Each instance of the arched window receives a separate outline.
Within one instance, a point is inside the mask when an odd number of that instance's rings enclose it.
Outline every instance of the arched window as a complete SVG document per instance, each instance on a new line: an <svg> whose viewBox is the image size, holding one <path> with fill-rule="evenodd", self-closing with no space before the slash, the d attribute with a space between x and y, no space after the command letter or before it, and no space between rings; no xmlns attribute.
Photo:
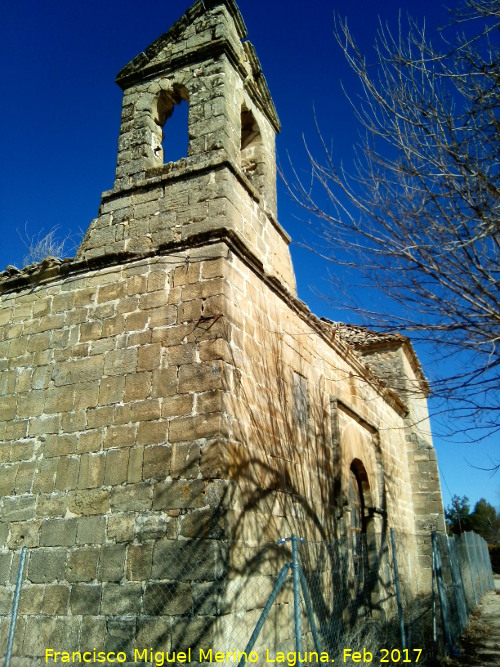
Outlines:
<svg viewBox="0 0 500 667"><path fill-rule="evenodd" d="M189 101L188 93L184 87L176 87L171 91L162 91L158 97L157 110L155 121L159 128L154 148L154 154L159 164L176 161L188 155L189 141L188 127Z"/></svg>

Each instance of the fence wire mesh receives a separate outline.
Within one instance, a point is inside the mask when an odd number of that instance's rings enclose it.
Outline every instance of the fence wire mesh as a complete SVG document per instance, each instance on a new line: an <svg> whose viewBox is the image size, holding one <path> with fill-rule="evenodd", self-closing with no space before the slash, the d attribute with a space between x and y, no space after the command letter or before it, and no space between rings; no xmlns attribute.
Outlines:
<svg viewBox="0 0 500 667"><path fill-rule="evenodd" d="M416 580L418 554L415 536L394 532L394 549L389 531L382 534L351 534L333 543L284 540L279 543L251 544L212 539L179 541L164 539L155 543L149 579L133 580L136 571L120 581L78 583L72 588L68 605L51 614L36 602L37 586L25 578L20 590L18 636L14 638L11 667L47 664L46 647L81 652L96 650L123 656L119 663L154 665L215 662L233 664L267 664L280 661L279 651L286 655L286 662L318 663L314 653L327 652L329 661L344 662L344 650L367 651L373 656L372 664L379 664L382 649L397 650L400 662L422 649L419 664L432 663L432 597L429 582ZM470 612L494 582L485 541L471 533L455 539L433 534L434 577L436 587L436 619L439 635L450 649L455 647ZM7 655L4 642L5 631L2 635L2 651ZM79 618L79 631L71 630Z"/></svg>
<svg viewBox="0 0 500 667"><path fill-rule="evenodd" d="M436 616L436 628L449 654L457 654L459 640L465 628L469 614L476 607L484 593L494 588L493 573L489 556L487 542L480 536L472 532L466 532L457 537L433 533L433 580L435 594L439 599L439 623Z"/></svg>

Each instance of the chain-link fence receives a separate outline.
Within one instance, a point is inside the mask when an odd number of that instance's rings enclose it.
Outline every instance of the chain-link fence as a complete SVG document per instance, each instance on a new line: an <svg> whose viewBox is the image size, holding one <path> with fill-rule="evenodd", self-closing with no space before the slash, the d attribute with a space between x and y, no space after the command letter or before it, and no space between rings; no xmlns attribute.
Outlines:
<svg viewBox="0 0 500 667"><path fill-rule="evenodd" d="M432 534L433 556L433 593L436 608L439 600L439 618L436 610L434 617L434 631L437 636L439 632L449 654L456 654L459 640L467 623L468 615L476 606L484 593L494 588L493 574L486 540L472 532L466 532L458 536L449 536L436 533Z"/></svg>
<svg viewBox="0 0 500 667"><path fill-rule="evenodd" d="M306 542L295 536L273 543L257 544L219 540L158 541L149 580L109 582L99 588L91 582L72 588L71 597L78 589L81 600L52 617L41 608L30 616L30 598L35 605L34 586L19 573L17 586L12 592L13 605L8 636L2 634L2 645L6 639L5 666L9 667L13 647L12 667L53 663L54 656L32 650L32 658L16 658L15 626L19 600L19 617L24 633L23 652L17 645L17 652L26 654L26 644L36 645L36 637L29 638L30 627L47 627L42 649L77 651L75 662L89 662L83 654L101 663L98 653L113 654L117 663L154 665L210 662L266 664L280 661L282 651L288 662L319 663L322 654L337 662L350 661L354 650L377 665L384 655L392 662L431 662L433 650L431 629L434 621L434 651L440 639L453 651L468 615L493 582L485 541L474 534L465 534L459 539L436 534L432 538L434 599L430 588L431 568L428 582L418 580L416 536L390 531L383 534L352 533L334 543ZM75 617L82 618L76 646L58 646L61 630ZM83 628L95 629L95 634L83 632Z"/></svg>

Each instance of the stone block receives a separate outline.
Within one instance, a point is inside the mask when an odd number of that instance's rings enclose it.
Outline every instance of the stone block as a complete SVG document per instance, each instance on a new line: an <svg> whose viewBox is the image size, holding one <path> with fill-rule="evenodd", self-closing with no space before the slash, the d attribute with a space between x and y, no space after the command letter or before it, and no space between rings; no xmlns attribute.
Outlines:
<svg viewBox="0 0 500 667"><path fill-rule="evenodd" d="M147 329L149 330L138 332L134 332L127 334L127 347L143 346L147 345L151 343L152 337L152 333L151 329Z"/></svg>
<svg viewBox="0 0 500 667"><path fill-rule="evenodd" d="M101 591L101 585L91 584L74 584L71 589L70 599L69 602L71 611L73 615L92 615L96 616L100 613Z"/></svg>
<svg viewBox="0 0 500 667"><path fill-rule="evenodd" d="M217 339L200 342L198 349L200 361L222 360L228 362L235 361L228 341L218 337Z"/></svg>
<svg viewBox="0 0 500 667"><path fill-rule="evenodd" d="M51 378L52 370L52 366L40 366L34 370L32 377L32 390L42 390L46 389L49 385Z"/></svg>
<svg viewBox="0 0 500 667"><path fill-rule="evenodd" d="M47 519L41 524L40 541L41 546L70 546L75 545L77 529L77 519Z"/></svg>
<svg viewBox="0 0 500 667"><path fill-rule="evenodd" d="M114 406L104 406L89 410L86 413L87 425L86 423L87 428L92 429L108 426L113 423L114 410ZM86 427L84 425L78 430L82 430Z"/></svg>
<svg viewBox="0 0 500 667"><path fill-rule="evenodd" d="M9 582L10 571L12 559L12 553L6 552L8 553L0 553L0 581L5 582Z"/></svg>
<svg viewBox="0 0 500 667"><path fill-rule="evenodd" d="M192 392L200 392L222 388L222 362L217 361L183 365L179 369L179 374L178 387L179 393Z"/></svg>
<svg viewBox="0 0 500 667"><path fill-rule="evenodd" d="M136 373L127 375L125 379L125 388L124 401L127 402L135 400L142 400L148 398L151 392L152 374L149 372L144 372L142 373Z"/></svg>
<svg viewBox="0 0 500 667"><path fill-rule="evenodd" d="M144 448L143 467L143 480L154 479L164 480L169 475L170 469L171 449L170 445L155 445Z"/></svg>
<svg viewBox="0 0 500 667"><path fill-rule="evenodd" d="M130 583L114 584L116 583L108 583L103 586L101 608L103 614L110 616L130 616L135 615L140 611L142 590L140 584Z"/></svg>
<svg viewBox="0 0 500 667"><path fill-rule="evenodd" d="M129 413L129 419L126 421L142 421L155 420L160 418L161 412L160 402L155 399L148 399L141 401L136 401L126 406L124 413L127 409ZM116 412L116 421L123 420L125 415L122 413L121 407L117 407Z"/></svg>
<svg viewBox="0 0 500 667"><path fill-rule="evenodd" d="M201 262L195 262L186 264L175 269L173 279L173 285L176 287L196 283L199 281Z"/></svg>
<svg viewBox="0 0 500 667"><path fill-rule="evenodd" d="M159 482L154 486L153 510L164 509L178 509L197 508L204 507L207 503L205 495L205 484L204 480L199 480L181 481L176 480L172 481Z"/></svg>
<svg viewBox="0 0 500 667"><path fill-rule="evenodd" d="M50 414L71 411L74 405L74 389L66 386L64 387L50 387L46 390L45 395L44 414Z"/></svg>
<svg viewBox="0 0 500 667"><path fill-rule="evenodd" d="M177 321L177 313L178 309L177 304L171 304L166 307L157 308L149 311L149 325L152 330L152 334L151 341L160 340L163 342L168 342L163 339L160 329L176 323Z"/></svg>
<svg viewBox="0 0 500 667"><path fill-rule="evenodd" d="M148 313L144 311L134 312L125 316L125 331L131 332L134 331L140 331L144 330L148 323Z"/></svg>
<svg viewBox="0 0 500 667"><path fill-rule="evenodd" d="M159 367L161 358L161 347L160 343L156 343L144 346L139 348L137 362L137 372L152 371Z"/></svg>
<svg viewBox="0 0 500 667"><path fill-rule="evenodd" d="M44 448L44 454L46 458L53 457L65 456L76 453L78 437L74 434L54 434L52 433L47 435Z"/></svg>
<svg viewBox="0 0 500 667"><path fill-rule="evenodd" d="M207 438L222 435L227 435L227 432L223 432L223 421L220 414L215 413L207 415L197 415L172 419L169 428L169 441L172 443L183 441L189 441Z"/></svg>
<svg viewBox="0 0 500 667"><path fill-rule="evenodd" d="M7 545L7 541L9 533L9 526L7 523L3 522L0 521L0 547ZM13 525L15 524L10 524Z"/></svg>
<svg viewBox="0 0 500 667"><path fill-rule="evenodd" d="M153 545L151 544L129 545L126 562L126 576L129 581L145 581L149 580L151 576L152 558Z"/></svg>
<svg viewBox="0 0 500 667"><path fill-rule="evenodd" d="M139 301L138 297L135 296L123 298L117 302L116 307L116 314L123 314L134 313L138 308ZM125 331L129 331L127 324L125 324Z"/></svg>
<svg viewBox="0 0 500 667"><path fill-rule="evenodd" d="M204 279L219 278L223 278L225 274L225 270L227 266L227 260L224 256L213 260L203 262L201 269L201 278Z"/></svg>
<svg viewBox="0 0 500 667"><path fill-rule="evenodd" d="M81 489L87 489L96 488L102 486L104 479L106 458L103 452L99 453L86 453L81 456L80 463L78 486Z"/></svg>
<svg viewBox="0 0 500 667"><path fill-rule="evenodd" d="M146 422L141 422L138 427L137 436L137 443L140 445L148 445L152 444L165 443L167 440L168 422L148 421Z"/></svg>
<svg viewBox="0 0 500 667"><path fill-rule="evenodd" d="M27 436L28 424L28 419L24 420L17 420L9 422L5 424L5 440L18 440L23 439ZM22 460L16 456L13 459L11 455L11 460ZM27 457L31 459L31 456Z"/></svg>
<svg viewBox="0 0 500 667"><path fill-rule="evenodd" d="M164 579L175 582L192 581L213 581L223 575L222 565L223 561L218 553L216 542L208 540L160 540L154 545L153 556L152 578L156 580Z"/></svg>
<svg viewBox="0 0 500 667"><path fill-rule="evenodd" d="M0 397L0 412L5 420L9 420L17 416L17 418L28 418L32 419L41 415L43 411L45 398L45 392L42 390L34 390L26 395L19 396L17 411L15 410L16 402L16 397Z"/></svg>
<svg viewBox="0 0 500 667"><path fill-rule="evenodd" d="M70 511L78 515L94 515L105 514L109 508L109 495L108 491L101 489L92 489L88 490L74 491L69 494L68 506Z"/></svg>
<svg viewBox="0 0 500 667"><path fill-rule="evenodd" d="M194 394L183 394L181 395L165 397L162 404L162 418L184 416L188 415L193 412L194 402Z"/></svg>
<svg viewBox="0 0 500 667"><path fill-rule="evenodd" d="M112 378L103 378L100 383L99 390L99 397L98 402L101 406L120 402L124 399L125 383L125 377L114 377Z"/></svg>
<svg viewBox="0 0 500 667"><path fill-rule="evenodd" d="M2 475L0 477L0 496L10 496L14 494L15 484L18 468L18 464L12 464L14 465L5 466L2 471Z"/></svg>
<svg viewBox="0 0 500 667"><path fill-rule="evenodd" d="M127 480L129 483L138 482L142 480L142 476L143 454L144 450L143 446L135 446L129 450L129 459L127 476Z"/></svg>
<svg viewBox="0 0 500 667"><path fill-rule="evenodd" d="M53 380L56 387L85 382L89 382L102 379L104 368L104 355L96 355L85 358L64 362L55 367L53 374ZM111 359L107 364L108 369L113 366ZM111 374L107 369L106 374ZM112 354L111 352L106 354Z"/></svg>
<svg viewBox="0 0 500 667"><path fill-rule="evenodd" d="M187 301L198 298L203 299L219 294L224 294L226 287L224 279L220 278L215 278L213 279L195 283L193 284L185 285L182 290L182 301Z"/></svg>
<svg viewBox="0 0 500 667"><path fill-rule="evenodd" d="M125 330L125 323L123 315L118 315L113 317L105 319L102 324L102 329L101 334L102 338L114 337L124 332Z"/></svg>
<svg viewBox="0 0 500 667"><path fill-rule="evenodd" d="M200 446L196 443L177 443L172 446L172 461L170 474L174 478L184 478L182 479L196 478L199 472Z"/></svg>
<svg viewBox="0 0 500 667"><path fill-rule="evenodd" d="M145 482L141 484L129 484L125 486L115 487L110 490L111 506L112 510L125 511L143 511L151 509L152 499L152 487L149 483Z"/></svg>
<svg viewBox="0 0 500 667"><path fill-rule="evenodd" d="M186 343L179 345L166 347L166 360L168 365L177 366L194 363L196 359L197 346L193 343Z"/></svg>
<svg viewBox="0 0 500 667"><path fill-rule="evenodd" d="M202 299L193 299L195 300L186 301L181 303L178 308L178 312L177 321L179 324L193 322L197 322L201 319L202 315L203 307L204 303Z"/></svg>
<svg viewBox="0 0 500 667"><path fill-rule="evenodd" d="M184 614L189 612L193 604L191 588L191 584L174 581L166 583L155 583L147 585L144 595L144 613L150 616L161 616L165 615L172 616Z"/></svg>
<svg viewBox="0 0 500 667"><path fill-rule="evenodd" d="M40 584L33 584L21 590L19 601L19 607L18 611L20 615L30 615L30 616L41 613L43 609L44 591L46 585Z"/></svg>
<svg viewBox="0 0 500 667"><path fill-rule="evenodd" d="M129 449L123 449L119 450L109 450L106 455L106 469L104 481L104 485L111 486L121 484L127 481L128 471L129 453Z"/></svg>
<svg viewBox="0 0 500 667"><path fill-rule="evenodd" d="M113 515L109 516L107 524L107 537L109 541L116 542L130 542L134 540L135 517L133 514L126 515L122 514L118 515Z"/></svg>
<svg viewBox="0 0 500 667"><path fill-rule="evenodd" d="M102 516L93 516L91 517L83 517L78 519L78 524L76 540L76 544L101 544L105 542L106 536L106 518Z"/></svg>
<svg viewBox="0 0 500 667"><path fill-rule="evenodd" d="M63 413L59 418L59 415L54 415L54 419L60 420L60 430L64 433L72 433L86 429L86 414L82 411L77 412L69 412Z"/></svg>
<svg viewBox="0 0 500 667"><path fill-rule="evenodd" d="M89 354L94 355L99 354L103 354L117 347L117 340L114 338L103 338L92 342L90 346L90 350Z"/></svg>
<svg viewBox="0 0 500 667"><path fill-rule="evenodd" d="M212 390L214 391L204 392L196 395L196 404L195 409L198 414L203 414L223 411L224 407L223 403L224 393L220 390Z"/></svg>
<svg viewBox="0 0 500 667"><path fill-rule="evenodd" d="M190 512L190 513L181 517L180 522L180 536L188 538L202 538L223 539L224 535L224 523L219 514L211 509L203 509Z"/></svg>
<svg viewBox="0 0 500 667"><path fill-rule="evenodd" d="M80 434L78 439L77 446L77 450L79 453L84 452L95 452L100 450L102 446L103 438L103 434L101 430L91 430Z"/></svg>
<svg viewBox="0 0 500 667"><path fill-rule="evenodd" d="M120 349L107 352L104 356L104 364L102 376L103 374L109 376L123 375L135 372L137 364L137 360L138 352L136 348L132 348L128 349Z"/></svg>
<svg viewBox="0 0 500 667"><path fill-rule="evenodd" d="M126 551L126 546L123 544L105 546L101 547L99 566L98 579L100 581L120 581L124 574L124 567Z"/></svg>
<svg viewBox="0 0 500 667"><path fill-rule="evenodd" d="M130 447L134 445L136 441L137 426L123 425L116 426L107 427L104 439L104 448L121 447Z"/></svg>
<svg viewBox="0 0 500 667"><path fill-rule="evenodd" d="M38 618L32 618L27 629L23 646L23 651L24 655L42 658L45 654L45 648L50 647L58 651L68 650L68 647L77 647L79 644L79 624L74 621L71 617L56 617L48 618L43 616Z"/></svg>
<svg viewBox="0 0 500 667"><path fill-rule="evenodd" d="M36 465L35 461L29 462L21 461L17 470L15 491L16 495L20 495L24 493L30 493L33 483L33 478L35 474Z"/></svg>
<svg viewBox="0 0 500 667"><path fill-rule="evenodd" d="M43 613L52 616L63 616L67 614L70 589L68 586L59 584L46 585L43 600Z"/></svg>
<svg viewBox="0 0 500 667"><path fill-rule="evenodd" d="M98 287L97 303L101 303L109 301L115 301L125 296L126 290L126 286L122 281Z"/></svg>
<svg viewBox="0 0 500 667"><path fill-rule="evenodd" d="M90 582L96 578L100 552L100 548L82 547L73 549L68 555L66 574L66 579L71 582Z"/></svg>
<svg viewBox="0 0 500 667"><path fill-rule="evenodd" d="M36 497L32 496L20 496L18 497L4 497L2 501L0 501L0 514L4 522L12 521L23 521L32 519L35 511Z"/></svg>
<svg viewBox="0 0 500 667"><path fill-rule="evenodd" d="M152 292L164 289L166 284L167 275L165 271L152 271L147 278L147 291Z"/></svg>
<svg viewBox="0 0 500 667"><path fill-rule="evenodd" d="M115 619L111 618L106 621L106 635L104 649L107 653L111 651L117 653L121 651L132 656L134 653L136 630L136 622L135 618L131 619Z"/></svg>
<svg viewBox="0 0 500 667"><path fill-rule="evenodd" d="M160 290L142 295L139 300L139 309L147 311L151 309L165 306L167 302L167 294L164 290Z"/></svg>
<svg viewBox="0 0 500 667"><path fill-rule="evenodd" d="M169 367L168 368L155 370L153 373L152 384L152 397L164 397L177 395L177 367Z"/></svg>
<svg viewBox="0 0 500 667"><path fill-rule="evenodd" d="M135 520L135 537L141 542L145 540L156 539L164 537L167 532L168 523L165 514L163 513L149 514L145 515L145 514L138 515Z"/></svg>
<svg viewBox="0 0 500 667"><path fill-rule="evenodd" d="M128 278L126 283L127 291L127 295L132 296L130 295L143 294L147 289L147 280L146 276L142 275L135 275Z"/></svg>
<svg viewBox="0 0 500 667"><path fill-rule="evenodd" d="M65 580L65 573L67 553L67 549L59 548L38 548L40 549L31 551L29 561L27 579L34 583L45 583L59 580L60 581Z"/></svg>
<svg viewBox="0 0 500 667"><path fill-rule="evenodd" d="M80 457L72 456L63 456L59 458L54 489L57 491L65 491L76 488L78 485L79 475Z"/></svg>
<svg viewBox="0 0 500 667"><path fill-rule="evenodd" d="M63 493L60 494L53 493L39 494L36 509L36 516L39 517L61 516L65 515L68 507L68 499L67 494Z"/></svg>

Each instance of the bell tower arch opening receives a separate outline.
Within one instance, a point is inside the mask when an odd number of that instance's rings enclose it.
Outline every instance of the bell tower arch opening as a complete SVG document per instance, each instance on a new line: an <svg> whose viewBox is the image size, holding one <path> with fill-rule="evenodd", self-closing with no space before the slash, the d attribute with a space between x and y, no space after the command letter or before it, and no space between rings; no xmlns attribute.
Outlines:
<svg viewBox="0 0 500 667"><path fill-rule="evenodd" d="M241 166L243 171L253 185L259 192L263 191L265 172L263 154L263 142L259 126L251 110L243 106L241 110Z"/></svg>
<svg viewBox="0 0 500 667"><path fill-rule="evenodd" d="M170 162L175 162L182 158L187 157L189 153L189 133L188 129L189 119L189 94L185 87L175 86L172 91L162 90L158 96L154 113L154 120L158 129L153 136L153 152L158 165Z"/></svg>

